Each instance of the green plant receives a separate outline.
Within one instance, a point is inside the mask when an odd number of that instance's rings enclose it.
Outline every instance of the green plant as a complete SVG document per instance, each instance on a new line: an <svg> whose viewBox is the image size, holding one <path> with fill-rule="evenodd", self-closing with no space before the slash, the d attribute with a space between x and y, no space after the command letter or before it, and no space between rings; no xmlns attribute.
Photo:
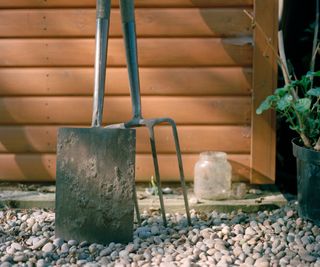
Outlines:
<svg viewBox="0 0 320 267"><path fill-rule="evenodd" d="M158 188L157 184L153 176L151 176L151 178L150 182L152 194L157 195L159 195Z"/></svg>
<svg viewBox="0 0 320 267"><path fill-rule="evenodd" d="M284 87L276 89L273 95L268 96L261 104L256 111L257 115L269 109L273 109L277 111L279 115L285 118L288 123L290 128L299 134L303 143L307 147L312 147L316 150L320 150L320 87L312 87L314 77L320 77L320 71L314 72L310 71L299 79L291 80L289 76L289 81Z"/></svg>
<svg viewBox="0 0 320 267"><path fill-rule="evenodd" d="M311 56L310 69L307 74L298 79L294 74L290 75L286 59L281 29L278 33L279 54L277 51L272 45L270 39L259 24L254 19L253 15L246 11L244 11L252 21L252 26L257 28L263 35L267 45L275 56L284 78L285 84L283 87L276 89L272 95L267 96L257 109L255 113L260 114L267 110L272 109L276 110L281 116L285 118L288 123L290 128L298 133L304 146L320 151L320 87L314 87L314 79L320 76L320 71L314 71L316 55L320 50L320 43L318 42L319 22L319 0L316 0L317 7L313 43Z"/></svg>

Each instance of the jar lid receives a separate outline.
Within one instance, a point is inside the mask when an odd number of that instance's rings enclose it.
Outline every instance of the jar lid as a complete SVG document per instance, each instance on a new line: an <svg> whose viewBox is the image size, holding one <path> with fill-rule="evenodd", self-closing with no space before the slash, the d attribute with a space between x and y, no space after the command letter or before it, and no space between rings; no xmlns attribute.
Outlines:
<svg viewBox="0 0 320 267"><path fill-rule="evenodd" d="M200 155L201 158L220 159L225 159L227 158L227 154L225 152L217 151L207 151L205 152L201 152Z"/></svg>

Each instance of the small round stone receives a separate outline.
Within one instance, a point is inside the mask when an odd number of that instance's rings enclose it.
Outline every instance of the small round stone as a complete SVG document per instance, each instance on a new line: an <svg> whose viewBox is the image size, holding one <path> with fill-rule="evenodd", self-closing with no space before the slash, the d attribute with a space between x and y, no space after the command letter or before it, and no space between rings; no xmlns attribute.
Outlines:
<svg viewBox="0 0 320 267"><path fill-rule="evenodd" d="M46 244L42 247L42 251L47 252L52 252L54 250L55 246L50 242Z"/></svg>
<svg viewBox="0 0 320 267"><path fill-rule="evenodd" d="M69 252L69 248L70 248L68 244L67 243L63 243L61 246L61 250L60 248L61 253L68 253Z"/></svg>
<svg viewBox="0 0 320 267"><path fill-rule="evenodd" d="M78 245L78 241L74 240L69 240L68 243L69 246L77 246Z"/></svg>
<svg viewBox="0 0 320 267"><path fill-rule="evenodd" d="M23 249L21 244L20 244L16 242L15 242L11 244L11 247L16 251L21 251Z"/></svg>
<svg viewBox="0 0 320 267"><path fill-rule="evenodd" d="M48 265L44 259L39 259L36 263L36 267L47 267Z"/></svg>
<svg viewBox="0 0 320 267"><path fill-rule="evenodd" d="M53 243L55 247L60 248L64 242L65 241L61 238L57 238L53 240Z"/></svg>
<svg viewBox="0 0 320 267"><path fill-rule="evenodd" d="M248 235L252 236L256 234L256 231L254 230L250 227L249 227L245 230L245 234Z"/></svg>
<svg viewBox="0 0 320 267"><path fill-rule="evenodd" d="M40 239L41 240L35 242L32 247L33 250L41 249L48 241L48 240L47 238L44 238Z"/></svg>
<svg viewBox="0 0 320 267"><path fill-rule="evenodd" d="M110 248L106 248L102 250L101 250L99 254L101 257L109 255L113 252L112 251Z"/></svg>
<svg viewBox="0 0 320 267"><path fill-rule="evenodd" d="M24 253L17 253L17 254L13 256L13 261L16 262L22 262L27 261L28 258L27 257Z"/></svg>

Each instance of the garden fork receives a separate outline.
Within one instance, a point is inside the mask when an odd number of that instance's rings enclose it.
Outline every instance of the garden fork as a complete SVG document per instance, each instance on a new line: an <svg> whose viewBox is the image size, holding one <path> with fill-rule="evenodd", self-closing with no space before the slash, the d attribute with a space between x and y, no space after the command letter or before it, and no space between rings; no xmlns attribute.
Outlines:
<svg viewBox="0 0 320 267"><path fill-rule="evenodd" d="M185 207L188 222L191 226L191 220L190 215L182 160L177 128L174 120L167 118L162 118L146 119L142 118L141 105L140 86L138 64L136 30L134 8L134 0L120 0L120 6L124 39L130 88L130 92L132 107L132 112L133 118L129 121L124 123L109 125L105 127L110 128L124 128L147 127L149 135L156 179L162 216L164 225L167 226L166 216L161 186L160 173L156 148L154 127L165 122L171 126L174 140L180 175L180 180L182 188ZM110 11L110 0L97 0L97 10L105 9L99 13L104 14L104 18L101 20L97 19L97 35L102 36L103 44L100 50L101 52L99 56L102 60L99 61L102 62L106 57L109 23ZM102 83L104 84L105 74L105 61L104 66L100 66L100 74ZM140 218L138 206L137 196L135 191L135 207L138 221L140 224ZM104 91L104 86L101 86L101 90L99 99L103 99ZM102 110L97 107L98 117L102 118Z"/></svg>

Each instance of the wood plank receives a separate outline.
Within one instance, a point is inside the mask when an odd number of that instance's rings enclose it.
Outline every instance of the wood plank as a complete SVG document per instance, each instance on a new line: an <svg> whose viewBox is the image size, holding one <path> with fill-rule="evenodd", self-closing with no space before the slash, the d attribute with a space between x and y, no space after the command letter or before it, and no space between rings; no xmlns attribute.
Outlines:
<svg viewBox="0 0 320 267"><path fill-rule="evenodd" d="M250 66L252 62L252 47L250 38L228 38L224 39L214 38L142 38L138 39L139 61L141 67L148 66L184 66ZM0 39L0 46L1 55L0 60L0 67L33 66L92 66L94 59L94 39ZM109 40L108 66L125 66L125 55L123 47L123 40L118 38Z"/></svg>
<svg viewBox="0 0 320 267"><path fill-rule="evenodd" d="M227 0L229 1L221 0L202 0L198 1L192 0L147 0L135 0L135 5L138 7L220 7L249 6L253 6L253 0ZM67 8L76 7L95 7L95 0L80 0L76 1L56 0L11 0L9 1L0 1L0 8L28 8L35 7L33 8L56 7L69 7ZM112 7L119 7L119 0L112 0Z"/></svg>
<svg viewBox="0 0 320 267"><path fill-rule="evenodd" d="M255 33L254 65L253 88L254 91L253 95L252 122L252 127L251 166L251 176L250 181L255 184L268 183L275 183L275 148L276 144L275 135L275 114L271 112L266 112L262 115L256 115L255 110L268 95L272 94L277 85L277 63L275 55L268 49L268 45L262 32L256 26ZM276 48L277 44L278 14L278 1L274 0L269 1L259 0L255 0L255 18L271 41L272 45ZM269 12L264 11L269 10Z"/></svg>
<svg viewBox="0 0 320 267"><path fill-rule="evenodd" d="M175 119L178 124L236 124L241 125L250 123L251 103L250 97L142 97L142 109L145 114L148 114L148 118L167 117L171 117ZM92 104L92 97L7 97L0 99L0 124L71 124L76 125L80 124L89 125L91 120ZM104 122L112 123L126 121L131 118L131 106L129 97L110 97L105 99L105 107ZM187 109L193 112L186 112Z"/></svg>
<svg viewBox="0 0 320 267"><path fill-rule="evenodd" d="M181 150L184 153L198 153L209 150L222 151L230 153L250 153L250 146L251 142L250 137L250 127L242 126L181 126L178 127ZM32 153L36 152L47 153L55 153L57 142L57 126L0 126L0 153ZM175 148L172 136L172 129L168 126L156 127L156 139L157 151L160 153L175 153ZM150 149L148 132L146 128L139 128L137 131L137 153L151 153Z"/></svg>
<svg viewBox="0 0 320 267"><path fill-rule="evenodd" d="M2 162L2 166L0 169L0 181L15 181L34 182L55 181L56 162L56 158L55 154L0 154L0 161ZM161 179L163 181L179 181L175 155L160 154L158 158L159 160ZM233 168L233 181L248 181L249 169L249 155L243 155L231 154L228 156ZM142 182L149 182L154 172L152 159L151 155L145 154L137 154L136 159L136 181ZM196 154L184 154L183 158L186 180L189 181L193 181L193 170L195 162L197 161L199 156Z"/></svg>
<svg viewBox="0 0 320 267"><path fill-rule="evenodd" d="M242 8L220 8L192 9L188 8L170 9L164 9L144 8L135 10L136 16L137 32L137 36L150 37L158 36L165 37L189 36L193 37L200 36L214 37L251 35L251 25L244 13ZM94 37L96 20L95 9L24 9L0 10L0 37ZM122 29L119 9L112 9L111 14L110 36L119 38L122 34Z"/></svg>
<svg viewBox="0 0 320 267"><path fill-rule="evenodd" d="M192 95L249 95L251 92L252 74L252 70L248 68L228 67L218 67L216 68L140 68L141 91L142 95L179 95L183 96ZM4 96L29 95L92 95L94 71L93 68L0 68L0 95ZM129 95L129 90L127 68L108 68L107 73L106 95Z"/></svg>
<svg viewBox="0 0 320 267"><path fill-rule="evenodd" d="M169 155L161 154L158 156L161 179L163 181L179 181L179 177L178 166L175 155ZM233 169L232 181L236 182L241 181L248 182L249 167L249 163L248 159L249 155L236 155L230 154L228 157ZM153 163L151 155L145 154L138 154L136 160L136 180L141 181L149 182L151 177L154 176L154 170ZM194 175L194 166L199 158L198 154L183 154L182 157L183 161L186 180L192 182Z"/></svg>

